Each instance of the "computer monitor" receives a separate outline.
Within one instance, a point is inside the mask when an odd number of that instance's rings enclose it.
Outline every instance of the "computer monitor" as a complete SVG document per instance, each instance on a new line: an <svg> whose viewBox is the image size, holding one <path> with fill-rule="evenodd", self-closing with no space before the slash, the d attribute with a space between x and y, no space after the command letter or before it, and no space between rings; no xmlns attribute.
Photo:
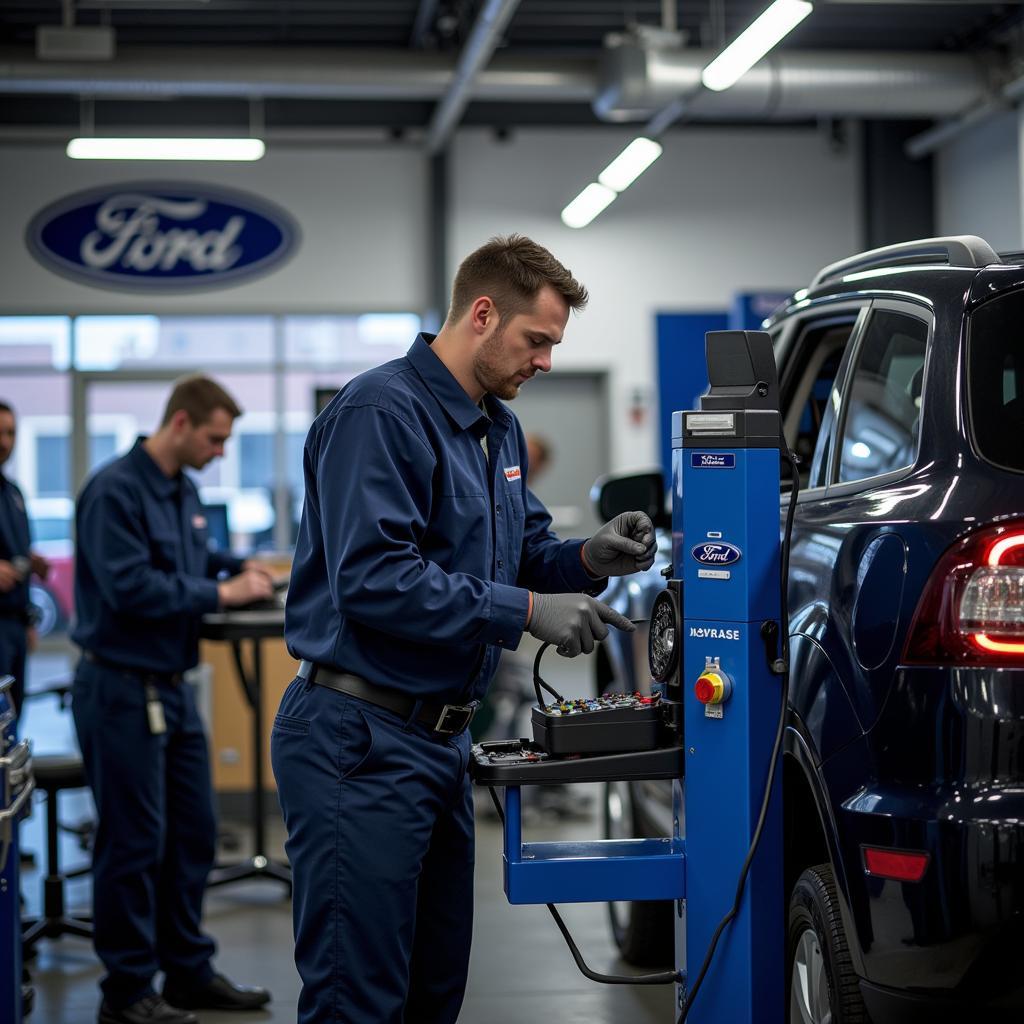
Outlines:
<svg viewBox="0 0 1024 1024"><path fill-rule="evenodd" d="M228 507L226 503L213 503L202 506L207 523L210 550L217 551L230 551L230 533L228 519Z"/></svg>

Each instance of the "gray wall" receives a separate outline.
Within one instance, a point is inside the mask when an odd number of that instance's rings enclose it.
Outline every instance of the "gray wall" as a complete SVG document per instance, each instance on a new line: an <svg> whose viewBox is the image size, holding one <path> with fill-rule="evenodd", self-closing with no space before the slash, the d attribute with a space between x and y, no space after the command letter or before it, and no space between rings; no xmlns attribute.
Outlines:
<svg viewBox="0 0 1024 1024"><path fill-rule="evenodd" d="M337 150L272 150L264 160L249 164L108 162L72 161L57 148L5 148L0 154L0 248L5 257L0 283L0 310L5 313L98 313L317 312L420 311L426 303L427 275L422 256L426 205L426 159L415 149L390 147ZM142 296L87 287L66 280L41 267L23 247L24 227L42 207L79 189L140 181L180 181L184 180L241 189L279 204L297 221L303 236L296 257L276 271L248 283L180 296Z"/></svg>
<svg viewBox="0 0 1024 1024"><path fill-rule="evenodd" d="M1024 239L1022 228L1022 188L1021 159L1018 149L1018 115L1016 111L1008 111L969 129L937 154L937 227L940 234L976 234L984 238L997 250L1021 249Z"/></svg>

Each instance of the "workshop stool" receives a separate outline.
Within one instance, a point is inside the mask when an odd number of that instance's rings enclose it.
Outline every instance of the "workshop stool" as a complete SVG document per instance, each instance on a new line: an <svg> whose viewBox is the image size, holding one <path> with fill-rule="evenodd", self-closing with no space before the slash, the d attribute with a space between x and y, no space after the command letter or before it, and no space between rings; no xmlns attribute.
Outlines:
<svg viewBox="0 0 1024 1024"><path fill-rule="evenodd" d="M91 915L68 915L65 910L64 881L89 873L88 865L69 872L61 872L59 865L59 844L58 797L61 790L82 788L87 785L81 756L77 754L56 754L33 757L33 772L37 789L46 793L47 845L46 877L43 882L44 911L41 917L22 919L23 950L30 950L40 938L59 938L66 933L90 939L93 933Z"/></svg>

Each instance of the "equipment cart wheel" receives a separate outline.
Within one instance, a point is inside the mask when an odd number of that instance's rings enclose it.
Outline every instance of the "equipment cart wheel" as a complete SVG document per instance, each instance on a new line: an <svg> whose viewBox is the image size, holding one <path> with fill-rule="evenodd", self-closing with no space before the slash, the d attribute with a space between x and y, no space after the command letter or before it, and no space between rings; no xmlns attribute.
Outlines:
<svg viewBox="0 0 1024 1024"><path fill-rule="evenodd" d="M839 909L839 904L832 868L826 863L804 870L795 886L789 904L788 945L788 1024L868 1024L869 1019L860 993L857 976L853 969Z"/></svg>

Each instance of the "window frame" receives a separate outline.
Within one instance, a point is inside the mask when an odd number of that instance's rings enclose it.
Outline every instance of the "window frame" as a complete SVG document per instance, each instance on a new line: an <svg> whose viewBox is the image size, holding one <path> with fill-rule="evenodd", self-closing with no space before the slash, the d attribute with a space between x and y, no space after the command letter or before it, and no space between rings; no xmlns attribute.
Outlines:
<svg viewBox="0 0 1024 1024"><path fill-rule="evenodd" d="M830 498L856 494L903 479L915 469L920 455L920 433L917 438L913 457L910 463L897 469L845 482L838 482L840 446L838 442L845 430L852 394L852 387L863 346L875 313L888 312L906 315L923 322L926 327L924 368L922 382L920 417L923 423L930 362L932 358L935 324L934 310L927 302L920 301L877 298L870 301L856 337L851 337L840 373L842 380L838 413L834 416L830 441L829 464L824 487L825 497Z"/></svg>
<svg viewBox="0 0 1024 1024"><path fill-rule="evenodd" d="M779 387L785 398L785 407L782 411L783 424L790 417L793 398L806 369L793 370L794 362L789 353L797 351L809 333L845 323L853 317L853 325L831 389L829 402L825 412L812 455L812 469L817 461L818 447L827 442L831 452L834 429L836 394L841 391L849 365L851 351L857 347L872 305L871 299L864 297L837 296L811 305L781 328L778 338L777 357L786 354L786 367ZM812 480L800 493L798 503L822 498L826 494L827 483L818 483ZM783 486L783 493L788 494L790 488Z"/></svg>

